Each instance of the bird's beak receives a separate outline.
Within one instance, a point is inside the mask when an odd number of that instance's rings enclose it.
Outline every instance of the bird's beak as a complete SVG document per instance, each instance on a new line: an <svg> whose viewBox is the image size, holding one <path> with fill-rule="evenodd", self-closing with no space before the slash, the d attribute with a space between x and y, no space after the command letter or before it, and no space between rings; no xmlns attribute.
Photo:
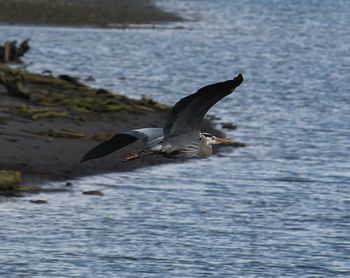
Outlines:
<svg viewBox="0 0 350 278"><path fill-rule="evenodd" d="M228 145L233 143L233 141L231 141L231 140L218 137L215 137L216 144L221 144Z"/></svg>

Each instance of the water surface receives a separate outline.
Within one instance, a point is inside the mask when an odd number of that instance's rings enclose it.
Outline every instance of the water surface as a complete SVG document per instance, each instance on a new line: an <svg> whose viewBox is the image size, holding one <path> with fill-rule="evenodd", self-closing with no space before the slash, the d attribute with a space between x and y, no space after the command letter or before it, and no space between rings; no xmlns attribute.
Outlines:
<svg viewBox="0 0 350 278"><path fill-rule="evenodd" d="M0 201L0 277L286 277L348 277L350 273L350 141L349 76L350 68L350 1L311 1L300 3L293 1L208 1L183 0L159 2L169 10L177 10L193 20L160 26L113 30L21 27L0 26L0 40L31 38L32 49L25 61L33 71L51 70L55 73L66 73L82 77L95 76L94 86L107 88L133 96L148 95L169 104L207 84L227 79L242 71L246 82L231 96L210 111L224 120L238 123L239 129L226 135L248 143L248 147L215 155L207 160L193 160L184 164L164 165L121 174L114 173L74 180L74 186L63 191ZM80 191L98 189L105 193L104 197L84 196ZM32 198L45 199L50 203L41 206L28 203ZM60 188L61 183L46 185Z"/></svg>

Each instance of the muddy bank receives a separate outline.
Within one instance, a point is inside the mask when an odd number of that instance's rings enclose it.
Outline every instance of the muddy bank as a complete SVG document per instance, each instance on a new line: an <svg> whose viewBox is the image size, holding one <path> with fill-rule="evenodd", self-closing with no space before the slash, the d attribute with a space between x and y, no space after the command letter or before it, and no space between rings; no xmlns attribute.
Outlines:
<svg viewBox="0 0 350 278"><path fill-rule="evenodd" d="M62 76L56 77L29 73L21 70L0 66L0 165L0 169L19 170L24 178L56 180L114 171L124 171L158 163L174 162L174 160L156 156L146 158L122 164L121 160L131 149L126 149L106 157L80 164L79 160L90 148L119 131L137 128L150 127L163 127L169 107L149 98L131 99L125 96L113 94L103 89L96 89L88 87L77 80L68 76ZM204 130L220 135L220 131L214 131L210 122L205 121Z"/></svg>
<svg viewBox="0 0 350 278"><path fill-rule="evenodd" d="M82 1L76 0L62 0L58 1L40 0L0 0L0 23L7 24L32 25L70 26L109 27L115 25L149 23L172 21L180 20L179 16L164 11L155 6L152 1L142 0L86 0Z"/></svg>

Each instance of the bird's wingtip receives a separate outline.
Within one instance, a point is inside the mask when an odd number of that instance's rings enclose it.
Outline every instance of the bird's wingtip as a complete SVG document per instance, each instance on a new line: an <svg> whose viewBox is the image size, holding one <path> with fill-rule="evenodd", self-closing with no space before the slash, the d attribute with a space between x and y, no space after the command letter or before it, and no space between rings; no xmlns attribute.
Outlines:
<svg viewBox="0 0 350 278"><path fill-rule="evenodd" d="M243 82L243 78L244 80L242 73L240 73L235 77L233 78L236 79L238 81Z"/></svg>
<svg viewBox="0 0 350 278"><path fill-rule="evenodd" d="M242 73L240 73L232 79L233 84L232 82L232 84L234 87L235 88L239 86L243 81L243 77Z"/></svg>

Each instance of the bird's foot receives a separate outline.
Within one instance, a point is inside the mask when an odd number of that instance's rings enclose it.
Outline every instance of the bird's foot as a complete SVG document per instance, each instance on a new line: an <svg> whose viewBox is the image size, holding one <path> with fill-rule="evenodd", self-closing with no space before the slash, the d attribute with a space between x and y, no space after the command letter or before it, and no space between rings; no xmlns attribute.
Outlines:
<svg viewBox="0 0 350 278"><path fill-rule="evenodd" d="M121 161L124 162L130 161L136 159L140 157L140 155L135 153L130 153Z"/></svg>

